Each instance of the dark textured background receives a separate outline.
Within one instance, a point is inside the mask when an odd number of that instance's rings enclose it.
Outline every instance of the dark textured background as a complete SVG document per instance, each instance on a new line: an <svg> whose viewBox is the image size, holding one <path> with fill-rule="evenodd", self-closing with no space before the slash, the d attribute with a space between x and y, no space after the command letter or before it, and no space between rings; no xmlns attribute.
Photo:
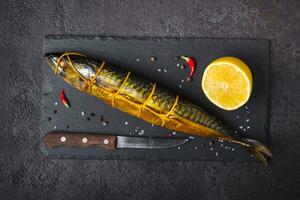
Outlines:
<svg viewBox="0 0 300 200"><path fill-rule="evenodd" d="M139 1L82 1L4 1L0 1L0 48L1 72L0 93L1 103L0 130L0 199L97 199L149 199L300 199L300 150L299 146L300 93L299 44L300 1L262 1L258 0L240 1ZM44 158L38 148L39 144L38 122L40 115L39 108L41 77L42 40L45 34L76 34L130 36L187 36L233 38L262 38L271 40L271 88L270 125L271 145L274 155L273 162L267 167L254 163L190 162L99 161L91 160L49 160Z"/></svg>

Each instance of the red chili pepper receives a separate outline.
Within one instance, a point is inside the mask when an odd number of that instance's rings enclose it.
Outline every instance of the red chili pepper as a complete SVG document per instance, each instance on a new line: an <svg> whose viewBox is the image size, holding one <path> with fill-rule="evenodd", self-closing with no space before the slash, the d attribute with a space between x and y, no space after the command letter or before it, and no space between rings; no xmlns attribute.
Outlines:
<svg viewBox="0 0 300 200"><path fill-rule="evenodd" d="M68 108L70 107L69 104L69 102L64 92L64 91L63 89L60 93L60 99L63 105Z"/></svg>
<svg viewBox="0 0 300 200"><path fill-rule="evenodd" d="M181 58L185 60L188 65L190 69L189 77L192 77L195 72L196 64L193 58L185 56L181 56Z"/></svg>

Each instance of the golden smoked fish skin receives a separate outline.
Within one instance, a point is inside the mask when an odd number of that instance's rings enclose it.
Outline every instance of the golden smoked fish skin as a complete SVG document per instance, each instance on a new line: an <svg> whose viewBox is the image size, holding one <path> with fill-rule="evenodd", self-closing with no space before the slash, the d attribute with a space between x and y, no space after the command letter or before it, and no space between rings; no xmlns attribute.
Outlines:
<svg viewBox="0 0 300 200"><path fill-rule="evenodd" d="M207 137L212 137L236 143L241 145L251 152L257 158L267 165L267 158L272 156L270 150L265 146L257 141L250 139L242 138L220 122L213 116L209 114L200 107L185 100L181 97L163 88L156 83L142 78L129 71L122 68L109 65L104 62L98 62L87 57L79 53L50 53L45 55L46 61L56 74L61 77L67 82L78 89L89 94L97 97L113 107L144 120L152 124L159 125L172 130L182 132L191 135Z"/></svg>

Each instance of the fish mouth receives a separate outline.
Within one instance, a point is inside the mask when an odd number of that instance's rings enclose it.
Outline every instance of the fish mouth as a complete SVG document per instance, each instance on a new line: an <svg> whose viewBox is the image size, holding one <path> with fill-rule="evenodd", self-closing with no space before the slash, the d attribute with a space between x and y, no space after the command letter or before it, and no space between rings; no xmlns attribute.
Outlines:
<svg viewBox="0 0 300 200"><path fill-rule="evenodd" d="M47 64L53 69L51 70L55 70L55 67L58 66L58 60L62 54L60 53L47 53L44 55L44 59Z"/></svg>
<svg viewBox="0 0 300 200"><path fill-rule="evenodd" d="M44 59L45 63L46 63L50 66L53 71L55 67L58 66L57 62L61 54L57 53L47 53L44 55Z"/></svg>

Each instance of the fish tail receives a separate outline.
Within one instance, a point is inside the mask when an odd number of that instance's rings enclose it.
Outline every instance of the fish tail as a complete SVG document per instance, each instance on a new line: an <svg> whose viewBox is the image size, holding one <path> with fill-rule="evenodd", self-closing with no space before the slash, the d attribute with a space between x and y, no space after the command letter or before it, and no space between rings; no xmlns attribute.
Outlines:
<svg viewBox="0 0 300 200"><path fill-rule="evenodd" d="M239 140L234 140L231 142L241 144L243 148L244 148L252 154L257 160L261 162L265 165L268 165L268 159L269 161L272 157L272 154L269 148L267 147L263 144L258 141L257 141L253 139L243 138Z"/></svg>

